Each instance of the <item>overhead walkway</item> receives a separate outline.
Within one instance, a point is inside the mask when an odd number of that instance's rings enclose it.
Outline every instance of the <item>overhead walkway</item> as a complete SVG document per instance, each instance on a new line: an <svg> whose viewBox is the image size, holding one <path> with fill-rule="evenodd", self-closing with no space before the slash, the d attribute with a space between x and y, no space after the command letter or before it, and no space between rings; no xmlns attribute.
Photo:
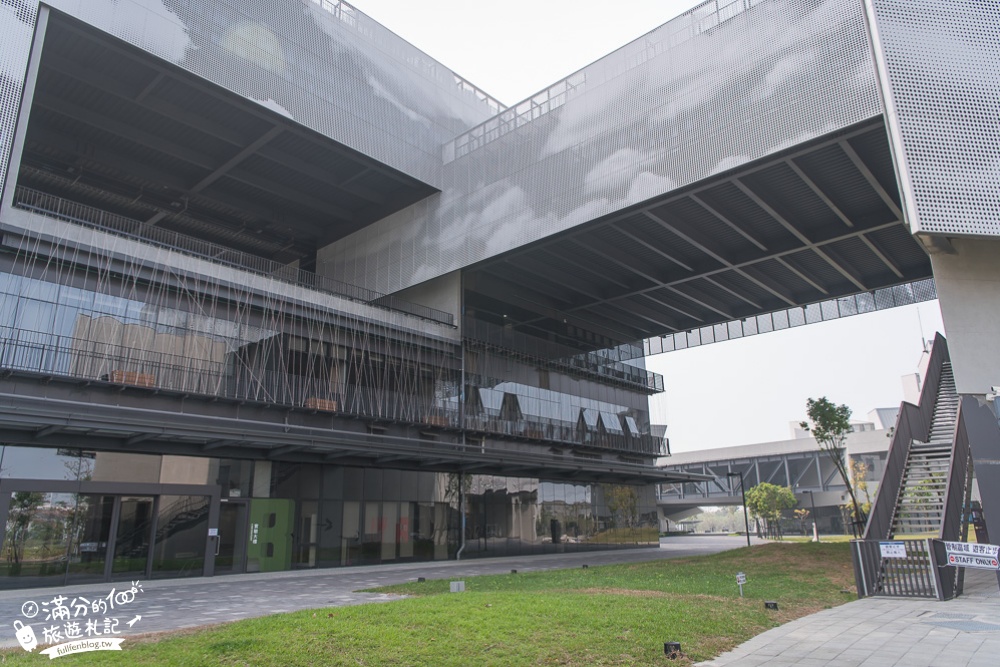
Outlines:
<svg viewBox="0 0 1000 667"><path fill-rule="evenodd" d="M662 484L659 489L658 504L664 515L672 520L679 520L705 506L733 506L742 504L740 477L746 490L763 482L789 487L799 498L800 506L813 511L822 531L841 532L843 528L840 507L846 502L846 490L835 466L820 449L813 438L798 438L791 440L672 454L666 469L676 474L703 475L708 479ZM864 462L869 470L869 489L873 494L885 460L889 440L884 429L859 431L849 434L847 445L849 456Z"/></svg>

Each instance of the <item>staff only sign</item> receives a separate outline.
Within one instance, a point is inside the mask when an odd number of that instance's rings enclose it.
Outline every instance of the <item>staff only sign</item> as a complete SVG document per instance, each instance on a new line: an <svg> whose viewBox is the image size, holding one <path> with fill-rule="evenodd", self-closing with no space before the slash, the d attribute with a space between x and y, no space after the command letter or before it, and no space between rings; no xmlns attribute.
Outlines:
<svg viewBox="0 0 1000 667"><path fill-rule="evenodd" d="M992 570L1000 570L1000 560L998 560L998 552L1000 552L1000 546L996 545L956 542L944 542L946 552L949 565Z"/></svg>

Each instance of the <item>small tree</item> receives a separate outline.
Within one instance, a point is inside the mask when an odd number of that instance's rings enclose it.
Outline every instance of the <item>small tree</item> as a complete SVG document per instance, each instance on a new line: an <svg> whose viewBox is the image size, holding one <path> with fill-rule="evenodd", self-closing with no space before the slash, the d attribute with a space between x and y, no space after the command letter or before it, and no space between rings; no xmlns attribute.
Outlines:
<svg viewBox="0 0 1000 667"><path fill-rule="evenodd" d="M806 523L810 515L810 510L802 508L794 510L794 514L800 525L800 530L804 536L807 532Z"/></svg>
<svg viewBox="0 0 1000 667"><path fill-rule="evenodd" d="M841 477L850 498L853 518L856 526L863 524L867 519L867 515L857 499L846 455L846 438L851 431L850 420L852 410L846 405L835 405L824 396L817 400L811 398L807 400L807 412L810 422L801 421L800 426L814 437L819 447L833 463Z"/></svg>
<svg viewBox="0 0 1000 667"><path fill-rule="evenodd" d="M861 509L865 517L871 513L872 502L868 487L868 483L867 478L870 472L869 466L862 459L857 459L850 462L852 479L856 495L861 501Z"/></svg>
<svg viewBox="0 0 1000 667"><path fill-rule="evenodd" d="M783 510L794 508L798 504L794 494L790 488L764 482L753 487L746 492L746 502L747 508L754 516L764 520L767 532L771 536L780 536L780 518Z"/></svg>

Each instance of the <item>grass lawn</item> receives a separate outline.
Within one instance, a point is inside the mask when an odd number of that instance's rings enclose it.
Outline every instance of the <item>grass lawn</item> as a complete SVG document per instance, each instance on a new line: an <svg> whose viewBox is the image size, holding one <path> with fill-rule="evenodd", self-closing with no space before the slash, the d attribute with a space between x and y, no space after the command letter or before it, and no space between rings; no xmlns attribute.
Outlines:
<svg viewBox="0 0 1000 667"><path fill-rule="evenodd" d="M122 652L106 652L60 657L58 665L298 666L333 665L521 666L552 665L683 665L713 657L774 626L812 612L852 600L853 578L847 544L785 544L755 546L705 557L579 569L465 578L466 593L450 594L447 579L377 589L414 596L391 603L298 612L233 623L205 630L125 640ZM16 650L3 653L4 665L49 664L49 658ZM663 654L663 641L681 641L684 653L680 660L668 660ZM739 570L747 573L746 598L740 599L734 576ZM764 611L762 600L778 600L780 611Z"/></svg>

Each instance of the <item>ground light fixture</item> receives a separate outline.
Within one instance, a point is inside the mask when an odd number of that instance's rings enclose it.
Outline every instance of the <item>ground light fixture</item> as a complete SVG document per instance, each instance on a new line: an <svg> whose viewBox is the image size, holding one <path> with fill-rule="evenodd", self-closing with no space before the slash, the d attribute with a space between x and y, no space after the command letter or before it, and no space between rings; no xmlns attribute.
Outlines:
<svg viewBox="0 0 1000 667"><path fill-rule="evenodd" d="M676 659L681 652L681 646L680 642L664 642L664 654L670 659Z"/></svg>
<svg viewBox="0 0 1000 667"><path fill-rule="evenodd" d="M769 610L778 611L778 601L765 601L764 604L765 609Z"/></svg>

